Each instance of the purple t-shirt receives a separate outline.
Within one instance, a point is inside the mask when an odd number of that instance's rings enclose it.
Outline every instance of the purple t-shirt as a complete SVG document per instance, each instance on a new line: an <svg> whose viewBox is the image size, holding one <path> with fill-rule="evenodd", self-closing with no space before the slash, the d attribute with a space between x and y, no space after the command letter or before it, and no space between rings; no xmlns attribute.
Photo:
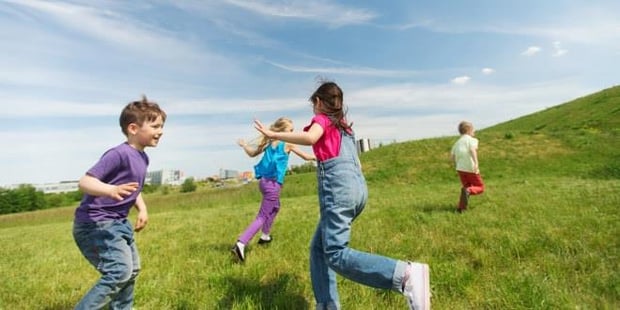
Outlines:
<svg viewBox="0 0 620 310"><path fill-rule="evenodd" d="M116 219L122 219L126 218L130 210L135 204L137 198L143 187L149 162L147 154L134 148L127 143L123 143L105 152L100 159L86 174L96 178L105 183L114 185L118 185L133 182L138 182L139 186L137 190L130 195L125 197L122 201L118 201L112 198L103 196L93 196L85 193L81 202L75 213L75 222L97 222Z"/></svg>

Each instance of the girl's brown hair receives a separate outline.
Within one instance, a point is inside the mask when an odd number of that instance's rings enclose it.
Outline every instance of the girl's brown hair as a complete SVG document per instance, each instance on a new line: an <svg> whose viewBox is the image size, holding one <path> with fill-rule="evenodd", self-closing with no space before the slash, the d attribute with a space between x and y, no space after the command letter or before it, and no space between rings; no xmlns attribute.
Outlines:
<svg viewBox="0 0 620 310"><path fill-rule="evenodd" d="M310 102L314 105L318 104L316 99L320 99L322 104L317 107L317 111L324 114L329 117L333 125L342 130L350 130L351 125L346 123L346 109L343 102L343 90L334 82L328 81L324 81L309 98Z"/></svg>

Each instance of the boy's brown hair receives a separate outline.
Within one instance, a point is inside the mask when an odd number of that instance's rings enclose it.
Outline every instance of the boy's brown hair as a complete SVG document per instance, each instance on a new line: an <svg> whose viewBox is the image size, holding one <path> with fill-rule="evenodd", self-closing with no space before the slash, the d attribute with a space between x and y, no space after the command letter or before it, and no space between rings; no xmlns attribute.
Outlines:
<svg viewBox="0 0 620 310"><path fill-rule="evenodd" d="M143 95L141 100L137 101L133 101L126 106L121 113L119 120L120 125L123 133L127 136L128 134L127 129L129 124L133 123L139 126L143 125L145 121L153 121L157 119L160 115L165 123L166 117L166 113L159 107L157 103L148 101L145 95Z"/></svg>
<svg viewBox="0 0 620 310"><path fill-rule="evenodd" d="M458 130L460 134L465 134L470 133L473 128L473 124L471 122L463 121L461 122L460 122L458 126Z"/></svg>

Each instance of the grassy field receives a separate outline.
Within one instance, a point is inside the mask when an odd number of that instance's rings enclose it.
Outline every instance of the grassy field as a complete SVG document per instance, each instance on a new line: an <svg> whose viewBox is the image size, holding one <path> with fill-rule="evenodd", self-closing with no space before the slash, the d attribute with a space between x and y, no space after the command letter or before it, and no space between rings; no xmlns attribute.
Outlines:
<svg viewBox="0 0 620 310"><path fill-rule="evenodd" d="M353 226L351 247L402 259L423 261L430 265L433 309L620 309L620 211L620 86L543 111L479 131L481 170L488 189L482 196L472 196L470 210L462 215L453 213L459 194L458 179L447 158L454 137L419 140L385 146L361 155L371 197L366 209ZM256 182L238 188L212 189L201 188L193 193L148 194L145 198L150 210L150 222L146 230L136 235L144 266L136 290L136 309L314 309L309 273L308 246L318 218L315 175L311 174L288 175L283 192L282 209L273 228L274 241L267 247L250 244L245 265L235 263L229 251L237 236L255 216L260 198ZM81 256L70 235L74 206L36 212L0 216L0 309L71 309L99 276ZM339 277L339 291L344 309L406 309L405 301L400 294L369 288Z"/></svg>

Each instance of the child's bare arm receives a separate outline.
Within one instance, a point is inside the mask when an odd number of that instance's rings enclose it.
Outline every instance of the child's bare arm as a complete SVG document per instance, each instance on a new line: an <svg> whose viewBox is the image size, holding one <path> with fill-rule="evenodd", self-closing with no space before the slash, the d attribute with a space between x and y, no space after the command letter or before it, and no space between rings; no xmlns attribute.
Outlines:
<svg viewBox="0 0 620 310"><path fill-rule="evenodd" d="M141 192L137 197L136 201L135 206L138 211L138 215L136 221L136 223L134 229L137 233L138 232L143 229L146 225L148 221L148 216L147 207L144 201Z"/></svg>
<svg viewBox="0 0 620 310"><path fill-rule="evenodd" d="M471 150L472 158L474 165L474 171L475 173L479 173L478 158L477 152L477 148L472 148Z"/></svg>
<svg viewBox="0 0 620 310"><path fill-rule="evenodd" d="M131 182L119 185L115 185L107 184L92 176L87 174L80 179L78 184L81 191L90 195L95 196L104 196L112 198L121 201L125 197L130 195L137 190L139 185L138 182Z"/></svg>
<svg viewBox="0 0 620 310"><path fill-rule="evenodd" d="M324 131L322 127L316 123L312 124L308 131L304 132L276 132L272 131L267 127L262 124L259 120L255 120L255 128L260 132L269 138L283 141L296 144L303 145L313 145L323 135Z"/></svg>
<svg viewBox="0 0 620 310"><path fill-rule="evenodd" d="M306 153L302 151L294 144L287 144L288 151L291 151L301 158L305 160L316 160L316 158L314 154L312 154Z"/></svg>
<svg viewBox="0 0 620 310"><path fill-rule="evenodd" d="M260 150L257 148L253 148L246 142L242 139L239 139L237 142L238 145L241 146L248 156L253 157L254 157L261 153L262 150Z"/></svg>

